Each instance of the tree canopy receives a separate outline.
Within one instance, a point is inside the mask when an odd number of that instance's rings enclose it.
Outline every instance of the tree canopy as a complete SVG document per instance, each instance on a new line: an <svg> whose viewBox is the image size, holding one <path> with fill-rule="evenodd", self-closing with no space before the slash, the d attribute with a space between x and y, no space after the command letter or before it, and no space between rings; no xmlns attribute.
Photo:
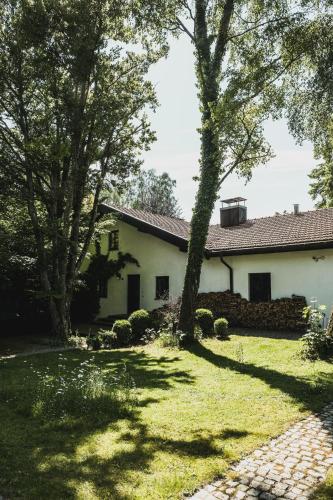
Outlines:
<svg viewBox="0 0 333 500"><path fill-rule="evenodd" d="M157 214L173 217L181 217L181 209L175 196L174 192L176 185L176 181L172 179L167 172L158 175L154 169L148 170L140 170L136 176L129 180L125 188L119 193L112 191L106 196L106 201L119 204L125 206L148 211Z"/></svg>
<svg viewBox="0 0 333 500"><path fill-rule="evenodd" d="M149 66L165 53L162 38L151 31L138 2L110 0L47 0L43 1L3 0L0 10L0 168L8 183L15 185L26 204L33 228L42 288L49 301L54 330L58 335L66 336L70 330L69 310L75 279L87 251L94 231L100 194L106 181L117 187L141 165L140 152L148 148L154 136L145 113L145 108L157 106L153 88L146 76ZM129 43L135 47L128 51ZM134 49L139 43L141 50Z"/></svg>
<svg viewBox="0 0 333 500"><path fill-rule="evenodd" d="M290 69L285 80L286 101L287 115L291 132L300 143L307 139L312 142L314 149L314 156L320 162L310 175L311 182L310 189L310 194L317 202L317 207L333 207L333 81L332 77L333 65L333 17L330 2L322 1L320 14L314 18L307 19L296 28L291 44L286 48L291 52L297 50L303 54Z"/></svg>

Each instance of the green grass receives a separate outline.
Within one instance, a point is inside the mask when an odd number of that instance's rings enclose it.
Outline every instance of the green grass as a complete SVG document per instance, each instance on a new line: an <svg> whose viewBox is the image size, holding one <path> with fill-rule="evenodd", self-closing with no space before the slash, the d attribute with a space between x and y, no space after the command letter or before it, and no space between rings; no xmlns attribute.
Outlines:
<svg viewBox="0 0 333 500"><path fill-rule="evenodd" d="M113 370L125 362L136 383L140 403L130 418L112 418L102 424L92 420L43 423L31 415L31 387L35 383L30 365L41 368L48 366L55 374L59 355L54 353L7 360L0 362L0 494L12 498L37 499L175 499L226 472L230 463L284 430L294 421L303 417L310 411L318 410L327 402L333 400L333 365L325 362L307 363L298 358L299 342L295 340L233 335L229 341L208 340L185 351L168 350L153 346L94 353L97 362L107 370ZM69 364L75 365L92 354L76 351L63 354Z"/></svg>
<svg viewBox="0 0 333 500"><path fill-rule="evenodd" d="M313 495L311 496L311 500L332 500L333 496L333 469L329 474L325 482L317 488Z"/></svg>

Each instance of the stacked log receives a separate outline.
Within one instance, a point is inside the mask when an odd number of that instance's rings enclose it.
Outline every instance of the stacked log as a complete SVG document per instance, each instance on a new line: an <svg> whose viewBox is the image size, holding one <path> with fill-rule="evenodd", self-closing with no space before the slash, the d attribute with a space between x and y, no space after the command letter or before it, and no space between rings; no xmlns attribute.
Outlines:
<svg viewBox="0 0 333 500"><path fill-rule="evenodd" d="M269 302L260 302L258 303L250 302L239 294L227 291L223 292L219 292L199 293L196 307L211 309L215 317L225 317L229 322L233 326L272 330L288 330L302 332L306 331L306 321L302 316L303 310L306 305L305 297L293 295L291 298L284 298L273 300Z"/></svg>

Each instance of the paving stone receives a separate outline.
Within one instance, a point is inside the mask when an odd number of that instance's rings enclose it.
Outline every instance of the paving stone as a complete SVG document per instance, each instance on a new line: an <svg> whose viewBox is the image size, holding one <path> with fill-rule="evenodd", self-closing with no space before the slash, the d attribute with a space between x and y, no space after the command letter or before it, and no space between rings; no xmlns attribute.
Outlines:
<svg viewBox="0 0 333 500"><path fill-rule="evenodd" d="M247 493L248 496L258 497L260 493L260 490L259 490L252 488L248 490Z"/></svg>
<svg viewBox="0 0 333 500"><path fill-rule="evenodd" d="M232 497L236 500L242 500L246 498L246 493L242 491L239 491Z"/></svg>
<svg viewBox="0 0 333 500"><path fill-rule="evenodd" d="M326 475L328 470L333 464L333 403L330 403L320 414L312 415L291 427L285 433L258 449L235 465L231 470L237 473L237 479L231 479L216 481L196 493L192 498L196 500L210 500L215 497L224 500L234 499L238 500L256 498L262 500L307 500L313 489Z"/></svg>
<svg viewBox="0 0 333 500"><path fill-rule="evenodd" d="M208 485L206 486L205 486L204 490L208 492L212 492L217 488L213 485Z"/></svg>
<svg viewBox="0 0 333 500"><path fill-rule="evenodd" d="M214 492L214 497L219 499L220 500L229 500L230 497L227 495L219 491L215 491L217 492Z"/></svg>

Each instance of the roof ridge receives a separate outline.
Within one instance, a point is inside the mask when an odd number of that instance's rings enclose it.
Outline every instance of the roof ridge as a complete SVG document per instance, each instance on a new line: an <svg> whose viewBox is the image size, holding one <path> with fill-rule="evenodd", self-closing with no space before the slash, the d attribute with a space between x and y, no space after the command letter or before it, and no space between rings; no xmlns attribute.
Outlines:
<svg viewBox="0 0 333 500"><path fill-rule="evenodd" d="M240 226L245 223L248 222L266 219L269 219L277 217L295 216L297 217L304 214L313 213L326 210L332 210L333 212L333 207L320 207L322 208L317 208L311 209L304 211L300 211L297 215L292 212L282 213L278 213L271 215L259 217L248 219L244 222L238 225ZM219 223L215 223L217 224L210 224L210 227L221 227ZM236 226L231 226L234 227Z"/></svg>

